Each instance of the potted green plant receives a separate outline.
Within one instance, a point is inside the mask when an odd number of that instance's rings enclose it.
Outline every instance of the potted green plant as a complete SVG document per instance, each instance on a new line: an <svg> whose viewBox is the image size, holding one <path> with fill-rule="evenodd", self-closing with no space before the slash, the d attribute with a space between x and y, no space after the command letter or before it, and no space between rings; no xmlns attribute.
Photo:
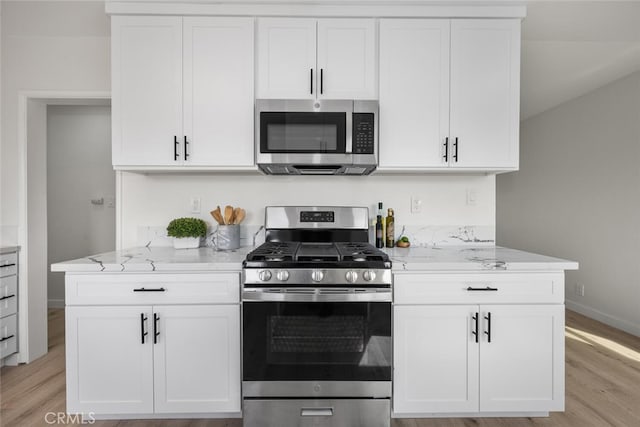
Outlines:
<svg viewBox="0 0 640 427"><path fill-rule="evenodd" d="M207 227L205 222L202 219L186 217L187 218L178 218L171 221L167 227L167 232L168 236L173 237L174 248L179 249L198 248L200 245L200 239L206 235Z"/></svg>

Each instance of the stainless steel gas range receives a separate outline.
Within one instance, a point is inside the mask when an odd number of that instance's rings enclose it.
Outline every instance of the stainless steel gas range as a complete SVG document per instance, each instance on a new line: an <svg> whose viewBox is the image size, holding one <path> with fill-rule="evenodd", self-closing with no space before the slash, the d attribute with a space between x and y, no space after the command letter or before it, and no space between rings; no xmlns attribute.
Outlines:
<svg viewBox="0 0 640 427"><path fill-rule="evenodd" d="M360 207L267 207L265 216L266 242L249 254L243 264L242 317L243 327L243 389L244 423L246 427L320 426L345 427L386 427L390 426L391 364L392 347L391 340L391 263L387 255L368 243L368 209Z"/></svg>

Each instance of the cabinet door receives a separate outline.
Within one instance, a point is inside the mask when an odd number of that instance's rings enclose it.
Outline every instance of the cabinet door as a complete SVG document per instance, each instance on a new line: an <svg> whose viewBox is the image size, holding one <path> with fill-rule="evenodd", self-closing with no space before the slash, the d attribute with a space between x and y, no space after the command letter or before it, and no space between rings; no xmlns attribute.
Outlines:
<svg viewBox="0 0 640 427"><path fill-rule="evenodd" d="M185 149L188 156L185 160L185 165L226 166L253 166L254 76L254 18L205 18L185 17L184 22L184 131L188 144Z"/></svg>
<svg viewBox="0 0 640 427"><path fill-rule="evenodd" d="M390 19L380 21L380 153L379 164L381 168L436 168L448 166L444 143L449 133L449 42L450 20L412 20Z"/></svg>
<svg viewBox="0 0 640 427"><path fill-rule="evenodd" d="M393 409L396 414L406 414L460 412L478 412L478 357L479 347L472 333L476 325L472 318L478 310L478 306L394 306L394 388Z"/></svg>
<svg viewBox="0 0 640 427"><path fill-rule="evenodd" d="M158 317L157 324L157 343L154 347L155 391L155 413L185 413L240 412L240 338L239 305L204 305L202 306L154 306L154 315Z"/></svg>
<svg viewBox="0 0 640 427"><path fill-rule="evenodd" d="M377 92L376 69L377 71L375 21L371 19L320 19L318 23L318 49L317 54L319 85L318 97L333 99L377 99Z"/></svg>
<svg viewBox="0 0 640 427"><path fill-rule="evenodd" d="M74 413L127 414L153 412L153 346L151 340L151 306L142 306L114 307L116 306L72 307L67 306L65 311L66 323L66 356L67 412ZM145 331L149 332L143 344L141 334ZM147 318L141 320L141 314Z"/></svg>
<svg viewBox="0 0 640 427"><path fill-rule="evenodd" d="M259 18L258 23L258 35L257 98L292 99L314 99L317 90L316 49L316 20L300 18Z"/></svg>
<svg viewBox="0 0 640 427"><path fill-rule="evenodd" d="M182 17L148 16L112 16L112 135L113 165L173 165L181 162L174 160L174 138L182 139Z"/></svg>
<svg viewBox="0 0 640 427"><path fill-rule="evenodd" d="M450 133L454 155L456 150L453 146L457 139L457 159L453 164L459 167L505 167L518 168L519 120L520 38L520 20L461 19L452 21L451 28L451 114Z"/></svg>
<svg viewBox="0 0 640 427"><path fill-rule="evenodd" d="M483 333L480 349L480 410L493 412L510 411L564 411L564 305L515 305L513 306L480 306L483 318L482 327L483 331L488 331L489 323L485 318L491 313L491 342L488 341L488 336Z"/></svg>

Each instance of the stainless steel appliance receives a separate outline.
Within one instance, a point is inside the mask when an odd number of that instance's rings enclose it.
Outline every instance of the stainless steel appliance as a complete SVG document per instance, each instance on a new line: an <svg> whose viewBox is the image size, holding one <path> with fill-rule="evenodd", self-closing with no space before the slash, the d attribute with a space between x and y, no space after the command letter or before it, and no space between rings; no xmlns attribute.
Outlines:
<svg viewBox="0 0 640 427"><path fill-rule="evenodd" d="M249 253L243 264L242 312L243 344L243 385L244 425L248 427L305 426L386 427L390 425L391 371L392 346L391 341L391 263L387 255L368 243L368 209L355 207L266 207L266 243Z"/></svg>
<svg viewBox="0 0 640 427"><path fill-rule="evenodd" d="M257 165L266 174L284 175L289 174L318 175L368 175L377 167L378 133L378 102L369 100L270 100L258 99L256 103L255 139Z"/></svg>

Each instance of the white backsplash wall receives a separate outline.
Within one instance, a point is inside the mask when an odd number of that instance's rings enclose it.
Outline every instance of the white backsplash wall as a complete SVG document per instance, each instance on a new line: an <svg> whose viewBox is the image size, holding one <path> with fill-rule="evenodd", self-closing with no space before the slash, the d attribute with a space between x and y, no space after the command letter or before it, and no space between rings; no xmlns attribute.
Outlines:
<svg viewBox="0 0 640 427"><path fill-rule="evenodd" d="M449 229L463 237L468 234L464 227L473 226L482 231L477 240L495 240L495 175L378 175L359 177L316 177L219 174L215 175L186 174L142 174L123 172L121 184L121 248L141 245L140 231L148 227L165 227L172 218L190 216L202 218L211 226L215 222L208 212L219 205L223 208L227 204L242 207L248 211L244 225L260 226L264 221L264 206L271 205L344 205L368 206L371 218L375 219L378 201L383 201L385 210L390 207L394 209L398 235L405 224L410 231L426 227L429 236L450 235ZM201 214L195 214L190 212L190 199L198 196L201 200ZM411 213L411 196L422 199L422 213ZM470 190L475 192L475 204L467 204L467 194ZM431 241L429 237L424 237L424 243Z"/></svg>

